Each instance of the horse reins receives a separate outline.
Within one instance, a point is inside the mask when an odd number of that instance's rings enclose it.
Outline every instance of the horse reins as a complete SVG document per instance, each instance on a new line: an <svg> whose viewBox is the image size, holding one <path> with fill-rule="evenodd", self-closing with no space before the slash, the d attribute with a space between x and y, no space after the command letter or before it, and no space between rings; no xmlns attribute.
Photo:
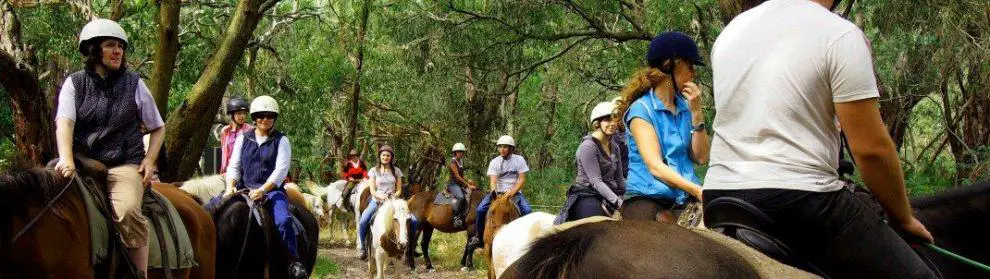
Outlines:
<svg viewBox="0 0 990 279"><path fill-rule="evenodd" d="M47 213L67 190L72 183L77 179L78 175L75 173L55 197L49 201L45 207L36 215L12 238L11 243L15 242L28 231L35 226L38 221Z"/></svg>
<svg viewBox="0 0 990 279"><path fill-rule="evenodd" d="M245 231L244 236L244 240L240 249L237 262L234 269L234 278L238 278L239 268L243 259L244 253L246 249L248 243L252 218L253 214L258 214L258 220L260 224L262 215L258 210L257 206L253 199L250 198L245 190L242 190L237 193L248 205L248 213ZM265 236L266 246L270 246L269 239Z"/></svg>

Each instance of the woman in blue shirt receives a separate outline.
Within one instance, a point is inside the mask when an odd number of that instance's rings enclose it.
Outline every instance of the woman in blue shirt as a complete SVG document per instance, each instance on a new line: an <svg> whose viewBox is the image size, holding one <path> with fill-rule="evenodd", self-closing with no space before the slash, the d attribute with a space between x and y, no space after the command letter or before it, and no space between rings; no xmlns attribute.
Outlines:
<svg viewBox="0 0 990 279"><path fill-rule="evenodd" d="M628 85L623 89L618 111L622 113L625 126L629 152L629 166L627 182L626 203L622 210L623 219L645 219L673 223L676 219L672 210L684 204L691 198L701 200L701 183L694 171L694 164L705 164L708 160L710 145L701 108L701 90L693 81L696 75L695 65L704 66L696 44L688 35L678 32L664 32L652 39L646 58L648 66L636 72Z"/></svg>

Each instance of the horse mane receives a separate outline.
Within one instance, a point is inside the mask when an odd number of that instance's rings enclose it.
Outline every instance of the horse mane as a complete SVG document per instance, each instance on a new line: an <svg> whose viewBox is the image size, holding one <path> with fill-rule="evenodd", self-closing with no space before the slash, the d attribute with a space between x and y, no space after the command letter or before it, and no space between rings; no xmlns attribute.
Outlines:
<svg viewBox="0 0 990 279"><path fill-rule="evenodd" d="M384 217L394 217L395 209L393 204L394 200L387 200L383 202L377 213L379 215L375 222L383 222L384 228L386 233L389 234L394 230L393 225L392 218L381 218Z"/></svg>
<svg viewBox="0 0 990 279"><path fill-rule="evenodd" d="M609 224L600 224L596 223L571 228L567 230L547 235L536 240L530 245L528 252L518 259L501 275L505 278L567 278L569 274L573 274L592 245L594 245L599 236L604 235L609 228Z"/></svg>
<svg viewBox="0 0 990 279"><path fill-rule="evenodd" d="M32 169L13 170L0 174L0 242L8 242L14 235L5 235L11 231L10 225L14 216L26 216L28 207L43 207L47 202L55 197L70 180L43 168L37 167ZM52 210L58 216L64 216L59 213L60 209L57 204Z"/></svg>
<svg viewBox="0 0 990 279"><path fill-rule="evenodd" d="M912 207L919 208L925 208L943 205L950 203L956 203L967 200L980 199L985 200L990 193L990 181L986 181L966 186L956 187L950 188L931 196L912 199L910 203Z"/></svg>

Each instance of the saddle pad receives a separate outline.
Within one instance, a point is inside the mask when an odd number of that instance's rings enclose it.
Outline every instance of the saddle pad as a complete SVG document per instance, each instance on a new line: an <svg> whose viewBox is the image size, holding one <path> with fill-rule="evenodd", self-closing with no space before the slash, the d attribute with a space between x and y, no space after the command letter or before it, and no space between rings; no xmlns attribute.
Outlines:
<svg viewBox="0 0 990 279"><path fill-rule="evenodd" d="M166 202L166 210L158 210L163 214L167 213L172 216L176 229L179 233L172 233L164 217L156 214L145 214L150 222L157 222L166 232L165 237L172 268L189 268L197 265L194 259L192 246L186 230L176 209L165 197L153 189L152 192ZM97 195L104 195L100 193L94 194L85 187L80 185L80 190L83 196L90 222L91 242L91 263L94 265L102 263L108 259L110 238L109 226L112 221L106 218L101 214L97 204ZM156 232L153 223L149 229L149 268L162 268L161 253ZM178 234L179 253L173 245L172 236ZM174 264L176 254L180 255L178 264ZM147 205L149 201L146 194L143 205Z"/></svg>
<svg viewBox="0 0 990 279"><path fill-rule="evenodd" d="M198 266L194 259L194 251L188 234L180 216L172 203L163 195L155 190L150 191L165 203L165 210L148 210L149 203L147 195L145 198L144 212L150 223L152 223L149 229L149 268L163 268L162 257L163 255L155 227L155 223L160 226L164 234L164 238L169 264L172 269L183 269ZM166 218L172 218L176 231L172 231ZM177 242L179 247L174 247L174 237L178 238ZM158 207L157 203L152 203L152 206Z"/></svg>
<svg viewBox="0 0 990 279"><path fill-rule="evenodd" d="M440 191L440 192L436 194L434 201L434 205L445 205L452 204L452 203L454 199L452 195L445 191Z"/></svg>

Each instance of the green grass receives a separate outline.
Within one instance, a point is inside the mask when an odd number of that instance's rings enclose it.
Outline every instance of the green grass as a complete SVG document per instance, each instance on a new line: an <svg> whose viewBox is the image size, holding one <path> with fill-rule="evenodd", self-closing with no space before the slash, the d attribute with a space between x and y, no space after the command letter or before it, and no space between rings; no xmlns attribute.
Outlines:
<svg viewBox="0 0 990 279"><path fill-rule="evenodd" d="M327 278L331 276L338 275L340 272L340 268L337 264L332 262L328 257L322 256L318 256L314 267L313 276L315 278Z"/></svg>

